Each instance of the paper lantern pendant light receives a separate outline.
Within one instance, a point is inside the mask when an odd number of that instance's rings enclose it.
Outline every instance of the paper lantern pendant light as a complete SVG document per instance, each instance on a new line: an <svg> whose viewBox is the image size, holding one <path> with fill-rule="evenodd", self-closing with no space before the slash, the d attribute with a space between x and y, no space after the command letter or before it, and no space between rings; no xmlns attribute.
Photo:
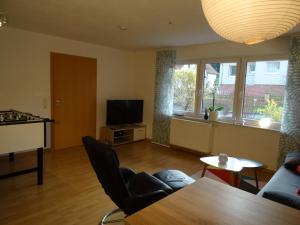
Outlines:
<svg viewBox="0 0 300 225"><path fill-rule="evenodd" d="M202 0L202 7L206 18L209 24L213 29L217 33L226 39L236 42L249 44L253 44L275 38L287 32L294 27L300 22L300 0Z"/></svg>

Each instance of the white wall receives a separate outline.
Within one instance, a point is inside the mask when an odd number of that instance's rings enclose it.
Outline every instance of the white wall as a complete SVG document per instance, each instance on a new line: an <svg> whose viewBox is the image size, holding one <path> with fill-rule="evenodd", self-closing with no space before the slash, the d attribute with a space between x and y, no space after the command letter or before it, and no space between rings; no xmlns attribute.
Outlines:
<svg viewBox="0 0 300 225"><path fill-rule="evenodd" d="M145 100L144 113L144 122L148 125L147 133L147 137L151 139L152 133L153 109L154 93L155 71L155 50L133 52L104 47L66 39L31 32L10 28L0 29L0 109L12 108L23 111L26 111L49 117L50 115L50 52L58 52L89 57L93 57L98 59L97 95L98 108L97 113L97 128L105 124L105 115L106 109L105 105L106 99L121 98L140 98ZM244 55L248 56L259 55L287 54L289 47L289 38L281 38L253 46L248 46L228 42L212 44L190 46L177 48L177 60L183 60L209 58L231 57ZM269 139L264 143L261 143L259 137L254 135L254 139L261 150L266 145L273 149L267 151L267 156L274 161L273 158L276 153L275 145L277 137ZM216 148L223 145L222 138L215 143ZM262 132L260 134L262 137L269 134ZM245 146L249 149L252 145ZM253 148L253 152L258 151ZM232 146L239 145L234 143Z"/></svg>
<svg viewBox="0 0 300 225"><path fill-rule="evenodd" d="M228 42L214 43L202 45L197 45L182 47L177 48L177 60L203 59L214 58L234 57L241 56L253 56L274 55L288 54L290 39L289 37L283 37L253 45L248 46L243 44Z"/></svg>
<svg viewBox="0 0 300 225"><path fill-rule="evenodd" d="M135 88L135 93L138 98L144 99L144 122L147 126L147 133L146 131L147 138L152 138L152 124L153 120L154 102L154 98L155 76L155 51L150 50L146 51L136 52L134 58L134 66L135 84L136 90Z"/></svg>
<svg viewBox="0 0 300 225"><path fill-rule="evenodd" d="M133 65L134 55L132 52L105 47L46 35L10 28L0 29L0 109L9 109L11 108L36 114L43 116L50 117L50 52L56 52L83 56L88 57L97 58L98 62L97 69L97 132L99 127L105 124L106 103L106 99L113 98L135 98L135 82L133 72Z"/></svg>

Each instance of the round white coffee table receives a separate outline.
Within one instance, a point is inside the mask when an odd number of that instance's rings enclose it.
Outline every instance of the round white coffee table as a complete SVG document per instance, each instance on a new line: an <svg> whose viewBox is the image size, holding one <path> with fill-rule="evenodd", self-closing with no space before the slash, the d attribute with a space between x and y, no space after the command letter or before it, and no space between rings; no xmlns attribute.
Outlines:
<svg viewBox="0 0 300 225"><path fill-rule="evenodd" d="M243 169L243 165L241 161L239 159L232 157L228 157L228 160L226 164L220 164L219 161L219 157L217 156L210 156L208 157L204 157L200 158L200 161L204 163L204 167L202 173L202 177L204 176L208 166L212 166L217 168L225 170L230 171L234 174L234 186L238 187L238 179L240 171Z"/></svg>

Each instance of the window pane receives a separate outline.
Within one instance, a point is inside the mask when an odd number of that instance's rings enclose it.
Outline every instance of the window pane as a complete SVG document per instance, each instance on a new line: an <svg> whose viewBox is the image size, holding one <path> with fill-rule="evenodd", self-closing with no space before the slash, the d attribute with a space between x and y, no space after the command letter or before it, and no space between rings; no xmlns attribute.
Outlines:
<svg viewBox="0 0 300 225"><path fill-rule="evenodd" d="M247 71L246 78L244 99L243 104L243 110L242 117L248 119L259 120L263 118L269 118L275 122L280 122L282 117L284 96L288 64L288 60L284 60L280 61L265 61L247 62ZM250 72L250 67L254 62L256 66L256 69L254 73ZM267 74L271 71L273 72L278 71L278 74Z"/></svg>
<svg viewBox="0 0 300 225"><path fill-rule="evenodd" d="M176 65L175 69L174 82L174 89L173 108L173 112L194 112L195 98L196 83L197 71L197 64L186 64L182 65Z"/></svg>
<svg viewBox="0 0 300 225"><path fill-rule="evenodd" d="M219 116L228 117L233 117L233 108L235 88L236 77L237 67L237 63L232 63L213 63L205 64L204 85L203 89L202 108L202 112L204 112L205 108L208 108L213 105L213 94L215 91L215 107L221 106L225 108L219 112Z"/></svg>
<svg viewBox="0 0 300 225"><path fill-rule="evenodd" d="M237 69L236 65L229 65L229 74L232 76L236 76L236 69Z"/></svg>
<svg viewBox="0 0 300 225"><path fill-rule="evenodd" d="M256 63L254 62L249 62L248 65L248 70L250 73L254 73L256 68Z"/></svg>
<svg viewBox="0 0 300 225"><path fill-rule="evenodd" d="M270 73L279 73L280 71L280 62L276 61L277 62L272 61L274 62L266 62L267 66L267 72Z"/></svg>

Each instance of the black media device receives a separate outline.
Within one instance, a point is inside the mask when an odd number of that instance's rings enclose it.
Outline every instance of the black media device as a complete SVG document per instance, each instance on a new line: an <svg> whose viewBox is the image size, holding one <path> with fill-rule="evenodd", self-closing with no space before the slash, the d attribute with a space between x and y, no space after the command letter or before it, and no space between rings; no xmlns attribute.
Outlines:
<svg viewBox="0 0 300 225"><path fill-rule="evenodd" d="M109 125L122 125L129 124L142 123L143 121L143 100L107 100L107 107L106 124Z"/></svg>

